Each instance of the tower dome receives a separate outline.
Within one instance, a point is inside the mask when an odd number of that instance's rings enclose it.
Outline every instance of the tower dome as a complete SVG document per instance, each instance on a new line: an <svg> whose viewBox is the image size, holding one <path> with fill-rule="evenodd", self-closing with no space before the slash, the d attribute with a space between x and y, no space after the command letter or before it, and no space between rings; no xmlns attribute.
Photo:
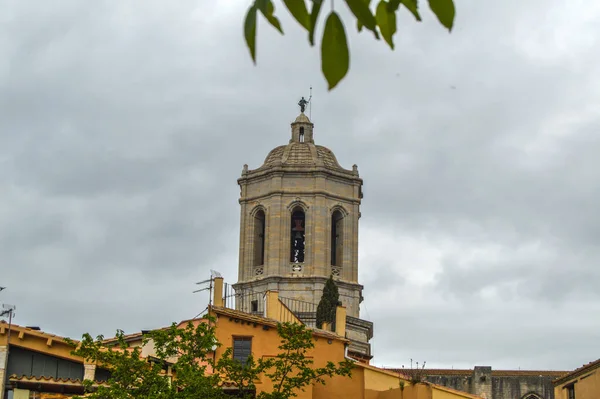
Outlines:
<svg viewBox="0 0 600 399"><path fill-rule="evenodd" d="M263 171L269 169L280 167L285 169L294 168L323 168L335 172L356 175L358 174L356 170L349 170L342 167L334 154L329 148L319 145L314 145L313 132L314 125L306 115L302 112L291 125L291 131L292 137L287 145L278 146L269 152L262 166L254 170L247 171L250 173Z"/></svg>

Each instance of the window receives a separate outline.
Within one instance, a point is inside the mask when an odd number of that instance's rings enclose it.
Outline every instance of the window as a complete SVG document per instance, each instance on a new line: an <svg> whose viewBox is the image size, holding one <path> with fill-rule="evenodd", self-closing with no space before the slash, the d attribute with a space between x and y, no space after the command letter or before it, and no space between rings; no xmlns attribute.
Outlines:
<svg viewBox="0 0 600 399"><path fill-rule="evenodd" d="M252 337L233 337L233 359L238 361L242 363L242 364L246 364L248 358L251 354L251 345Z"/></svg>
<svg viewBox="0 0 600 399"><path fill-rule="evenodd" d="M567 391L567 399L575 399L575 393L574 384L572 384L566 387Z"/></svg>
<svg viewBox="0 0 600 399"><path fill-rule="evenodd" d="M263 210L259 210L254 217L254 266L259 266L264 264L265 252L265 214Z"/></svg>
<svg viewBox="0 0 600 399"><path fill-rule="evenodd" d="M331 266L342 266L343 258L343 217L342 213L338 209L332 214L331 223Z"/></svg>
<svg viewBox="0 0 600 399"><path fill-rule="evenodd" d="M301 209L297 208L292 212L291 221L291 242L290 261L293 263L304 263L305 247L305 214Z"/></svg>
<svg viewBox="0 0 600 399"><path fill-rule="evenodd" d="M256 313L258 312L258 300L252 300L251 303L251 312Z"/></svg>
<svg viewBox="0 0 600 399"><path fill-rule="evenodd" d="M300 127L299 132L299 142L304 142L304 127Z"/></svg>

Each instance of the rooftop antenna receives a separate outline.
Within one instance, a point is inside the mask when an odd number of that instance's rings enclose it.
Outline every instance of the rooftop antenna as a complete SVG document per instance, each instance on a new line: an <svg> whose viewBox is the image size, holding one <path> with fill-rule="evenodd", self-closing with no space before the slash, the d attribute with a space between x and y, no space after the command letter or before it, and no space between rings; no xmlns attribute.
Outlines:
<svg viewBox="0 0 600 399"><path fill-rule="evenodd" d="M310 95L308 100L309 108L309 118L312 122L312 105L311 101L312 97L312 85L310 88Z"/></svg>
<svg viewBox="0 0 600 399"><path fill-rule="evenodd" d="M212 296L213 282L215 278L219 278L223 276L217 271L210 269L211 274L210 278L205 280L194 283L197 285L209 284L208 287L201 288L197 290L194 290L193 293L196 293L204 291L209 290L209 305L212 305Z"/></svg>
<svg viewBox="0 0 600 399"><path fill-rule="evenodd" d="M7 343L6 346L6 357L7 359L10 351L10 343L11 331L12 319L14 315L14 311L16 310L16 306L7 304L3 304L2 306L2 310L0 312L0 317L4 317L8 315L9 322L8 323Z"/></svg>

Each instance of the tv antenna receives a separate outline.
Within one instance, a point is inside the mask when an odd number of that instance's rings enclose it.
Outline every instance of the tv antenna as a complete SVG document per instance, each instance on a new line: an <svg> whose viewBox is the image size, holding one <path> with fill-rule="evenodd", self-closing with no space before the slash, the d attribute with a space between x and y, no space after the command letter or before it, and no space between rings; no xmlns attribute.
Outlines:
<svg viewBox="0 0 600 399"><path fill-rule="evenodd" d="M209 305L212 305L212 294L213 286L214 286L213 282L215 278L222 278L222 275L218 272L214 270L210 269L211 274L210 278L205 280L194 283L197 285L203 285L208 284L208 286L198 289L193 291L193 293L203 292L204 291L209 290Z"/></svg>
<svg viewBox="0 0 600 399"><path fill-rule="evenodd" d="M10 341L11 331L12 319L14 315L15 309L16 311L16 306L7 304L3 304L2 307L2 311L0 311L0 317L4 317L8 316L9 321L8 322L7 344L6 347L7 347L7 351L6 355L8 356L9 355L10 347Z"/></svg>
<svg viewBox="0 0 600 399"><path fill-rule="evenodd" d="M312 85L310 88L310 95L308 100L309 110L309 118L312 122L312 105L311 101L312 97Z"/></svg>

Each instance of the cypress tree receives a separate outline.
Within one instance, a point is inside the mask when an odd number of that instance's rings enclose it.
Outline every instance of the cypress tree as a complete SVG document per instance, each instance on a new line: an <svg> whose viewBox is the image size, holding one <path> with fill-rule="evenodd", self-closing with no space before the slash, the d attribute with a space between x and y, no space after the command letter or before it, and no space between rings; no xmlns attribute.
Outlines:
<svg viewBox="0 0 600 399"><path fill-rule="evenodd" d="M317 308L316 322L317 328L322 328L323 322L333 323L335 322L336 314L336 309L339 303L339 293L332 276L329 277L324 287L323 294Z"/></svg>

